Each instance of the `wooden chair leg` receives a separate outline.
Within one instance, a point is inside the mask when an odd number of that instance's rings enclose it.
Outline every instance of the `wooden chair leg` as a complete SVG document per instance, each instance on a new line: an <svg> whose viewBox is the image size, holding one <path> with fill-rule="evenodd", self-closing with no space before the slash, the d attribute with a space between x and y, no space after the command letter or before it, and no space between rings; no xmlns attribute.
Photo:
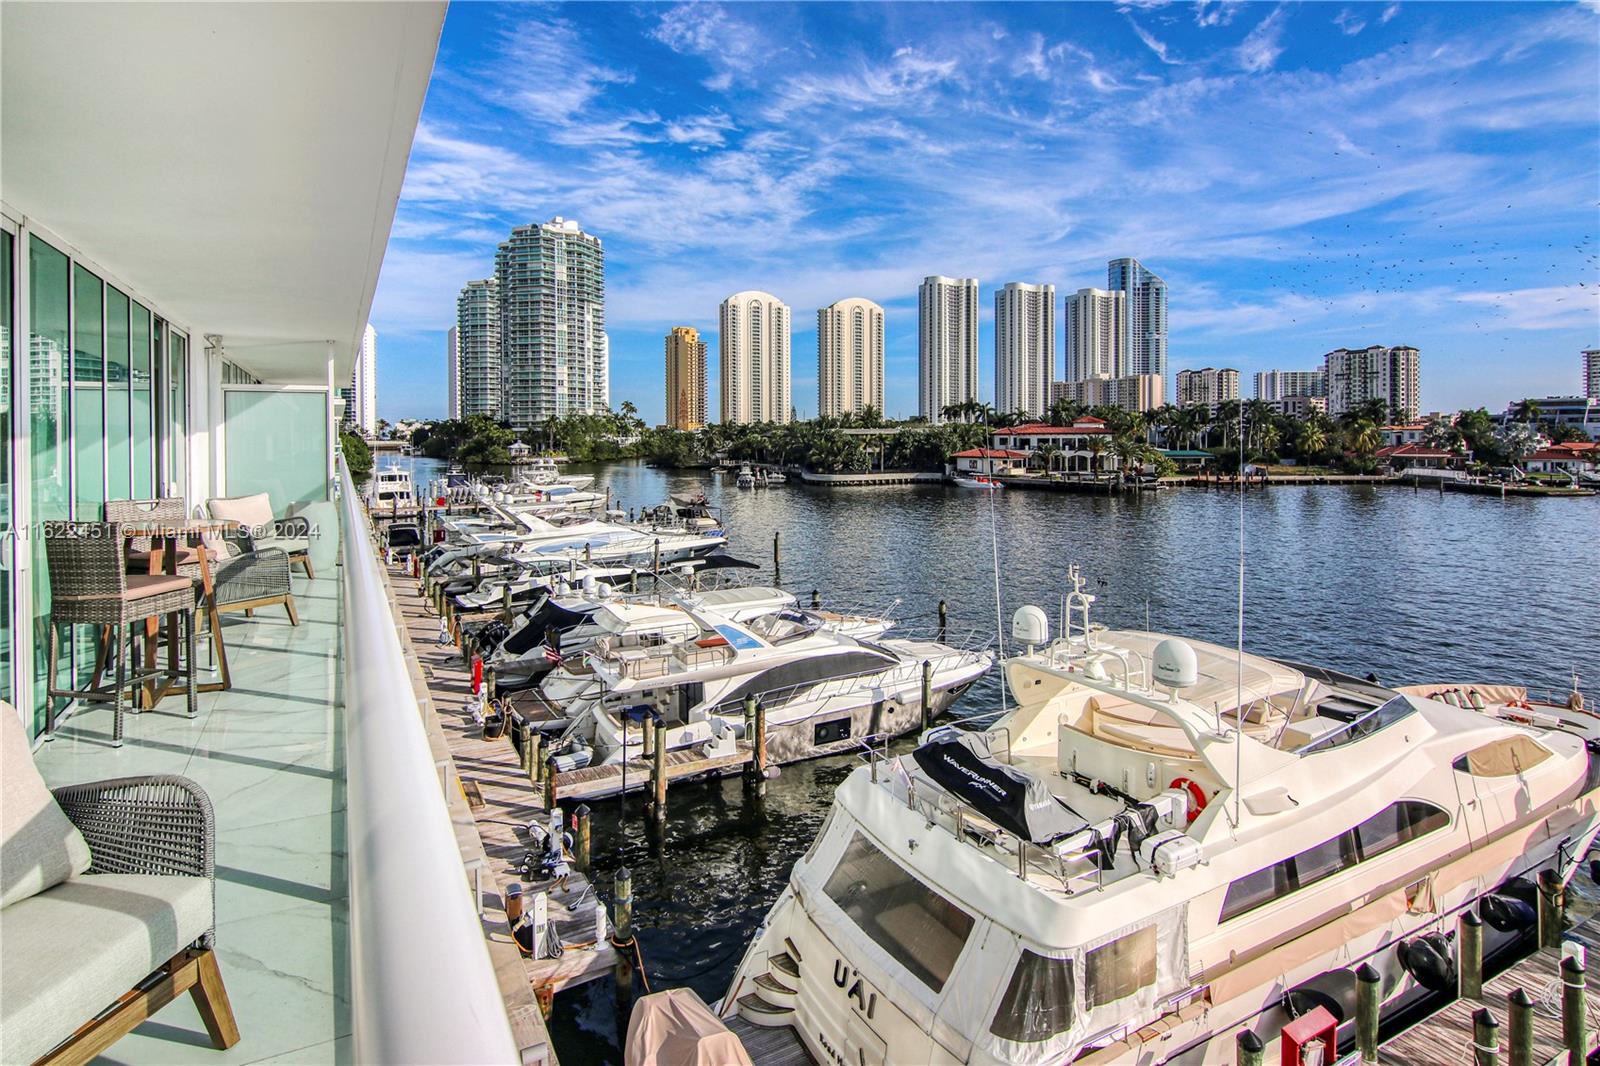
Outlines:
<svg viewBox="0 0 1600 1066"><path fill-rule="evenodd" d="M219 1050L233 1047L241 1038L213 950L207 950L198 957L198 979L191 992L195 1004L214 1046Z"/></svg>
<svg viewBox="0 0 1600 1066"><path fill-rule="evenodd" d="M315 575L309 559L309 553L300 559L301 564L308 579L314 579Z"/></svg>
<svg viewBox="0 0 1600 1066"><path fill-rule="evenodd" d="M297 608L292 594L285 596L284 603L292 626L298 626L299 622Z"/></svg>

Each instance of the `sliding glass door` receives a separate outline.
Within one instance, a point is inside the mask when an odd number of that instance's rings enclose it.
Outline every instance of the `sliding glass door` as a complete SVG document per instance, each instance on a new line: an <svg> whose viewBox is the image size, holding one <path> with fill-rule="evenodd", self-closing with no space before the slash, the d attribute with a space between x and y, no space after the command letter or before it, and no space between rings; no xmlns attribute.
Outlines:
<svg viewBox="0 0 1600 1066"><path fill-rule="evenodd" d="M14 701L13 681L12 618L16 569L12 498L13 382L15 303L15 236L7 229L0 229L0 571L4 571L0 586L0 700Z"/></svg>

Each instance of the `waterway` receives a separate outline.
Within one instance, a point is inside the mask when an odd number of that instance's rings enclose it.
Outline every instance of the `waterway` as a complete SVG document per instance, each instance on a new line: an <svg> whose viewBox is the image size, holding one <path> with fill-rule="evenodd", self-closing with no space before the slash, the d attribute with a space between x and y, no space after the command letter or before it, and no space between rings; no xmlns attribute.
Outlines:
<svg viewBox="0 0 1600 1066"><path fill-rule="evenodd" d="M1375 486L1275 486L1242 495L1245 566L1244 642L1250 651L1324 665L1395 684L1446 681L1510 682L1564 695L1576 669L1591 702L1600 692L1600 498L1508 500ZM1096 597L1095 620L1118 627L1150 627L1232 645L1237 638L1241 498L1236 492L1173 488L1134 496L1095 497L1008 490L992 495L945 487L736 489L731 479L623 463L588 468L622 508L655 505L672 492L705 491L726 520L732 553L760 563L771 580L774 533L779 535L782 586L806 599L818 589L825 605L888 611L914 629L933 626L939 599L948 602L951 632L972 631L995 641L997 571L1002 623L1022 604L1039 604L1056 620L1068 565L1080 564ZM743 946L820 825L835 787L859 760L841 757L783 769L760 802L747 798L738 779L673 789L664 836L649 830L640 802L601 804L594 819L595 881L607 890L619 865L633 871L635 927L653 987L688 984L709 1002L722 995ZM564 1066L621 1063L611 983L603 980L558 996L550 1025ZM953 708L956 715L993 714L1002 702L993 673ZM420 483L432 464L417 460Z"/></svg>

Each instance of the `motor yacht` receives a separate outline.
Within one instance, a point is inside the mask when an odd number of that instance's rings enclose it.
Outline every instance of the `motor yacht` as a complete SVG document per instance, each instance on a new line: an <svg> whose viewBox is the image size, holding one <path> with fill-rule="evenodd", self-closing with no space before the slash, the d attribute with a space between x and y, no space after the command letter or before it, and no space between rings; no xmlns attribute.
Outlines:
<svg viewBox="0 0 1600 1066"><path fill-rule="evenodd" d="M584 658L583 667L599 683L567 705L569 727L554 748L556 754L583 749L594 764L635 759L644 752L644 717L666 723L666 750L695 749L710 757L733 752L745 729L745 697L755 696L765 710L767 758L776 765L859 748L864 739L894 737L915 729L923 719L921 689L923 663L929 666L933 715L945 710L994 664L992 652L923 640L848 636L804 614L764 618L748 624L679 601L698 626L696 637L670 644L630 646L601 637Z"/></svg>
<svg viewBox="0 0 1600 1066"><path fill-rule="evenodd" d="M409 470L399 466L391 465L375 470L366 487L366 502L370 510L388 510L395 507L411 508L416 502L412 478Z"/></svg>
<svg viewBox="0 0 1600 1066"><path fill-rule="evenodd" d="M516 468L526 483L535 486L564 485L576 489L586 489L594 483L593 474L566 474L562 472L555 458L550 456L537 456L518 463Z"/></svg>
<svg viewBox="0 0 1600 1066"><path fill-rule="evenodd" d="M1020 609L1012 635L1026 649L1004 664L1011 709L986 730L933 729L914 752L856 768L840 787L824 827L753 938L717 1010L757 1026L789 1026L818 1062L1022 1064L1233 1063L1238 1033L1250 1027L1276 1062L1281 1028L1308 1003L1325 1004L1349 1032L1357 966L1377 970L1386 1014L1428 990L1454 995L1451 933L1467 908L1509 936L1532 920L1524 880L1548 869L1565 882L1600 829L1594 716L1570 709L1563 715L1504 702L1477 707L1196 640L1092 626L1089 597L1074 572L1064 634L1051 641L1044 611Z"/></svg>
<svg viewBox="0 0 1600 1066"><path fill-rule="evenodd" d="M758 480L755 474L749 466L745 465L740 467L736 480L736 484L738 488L753 488L758 487Z"/></svg>

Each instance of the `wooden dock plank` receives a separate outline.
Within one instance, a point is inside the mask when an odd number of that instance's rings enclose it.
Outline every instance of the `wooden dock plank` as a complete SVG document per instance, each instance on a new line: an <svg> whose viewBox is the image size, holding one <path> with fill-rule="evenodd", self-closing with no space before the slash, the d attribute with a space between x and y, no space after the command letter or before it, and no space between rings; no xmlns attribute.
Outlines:
<svg viewBox="0 0 1600 1066"><path fill-rule="evenodd" d="M1506 1042L1509 1032L1507 996L1519 987L1534 999L1534 1062L1541 1064L1553 1061L1566 1062L1561 1046L1559 952L1545 948L1484 983L1482 1000L1455 1000L1432 1015L1382 1044L1378 1060L1385 1066L1454 1066L1472 1062L1473 1013L1486 1006L1499 1024L1502 1062L1506 1061ZM1567 933L1583 942L1591 964L1586 976L1590 1008L1589 1051L1595 1050L1600 1029L1600 947L1600 918L1592 917Z"/></svg>
<svg viewBox="0 0 1600 1066"><path fill-rule="evenodd" d="M651 787L649 762L637 759L628 761L625 776L622 764L591 766L557 774L557 802L569 803L602 799L621 795L625 779L628 793L648 791ZM721 774L749 763L754 757L752 747L746 742L740 741L735 753L712 757L707 757L686 749L669 752L666 760L668 782L710 774Z"/></svg>
<svg viewBox="0 0 1600 1066"><path fill-rule="evenodd" d="M465 708L470 694L470 672L456 646L437 644L438 622L415 581L397 570L390 572L397 604L421 666L420 674L438 714L455 772L465 791L475 791L482 804L472 810L476 831L488 860L484 876L496 901L503 901L506 884L522 881L525 893L546 891L549 916L566 949L557 959L521 959L528 985L541 992L552 992L612 973L617 953L607 940L595 945L595 894L585 874L573 868L563 887L552 882L524 881L517 868L531 847L526 828L530 823L548 824L542 793L531 784L508 737L486 741Z"/></svg>

